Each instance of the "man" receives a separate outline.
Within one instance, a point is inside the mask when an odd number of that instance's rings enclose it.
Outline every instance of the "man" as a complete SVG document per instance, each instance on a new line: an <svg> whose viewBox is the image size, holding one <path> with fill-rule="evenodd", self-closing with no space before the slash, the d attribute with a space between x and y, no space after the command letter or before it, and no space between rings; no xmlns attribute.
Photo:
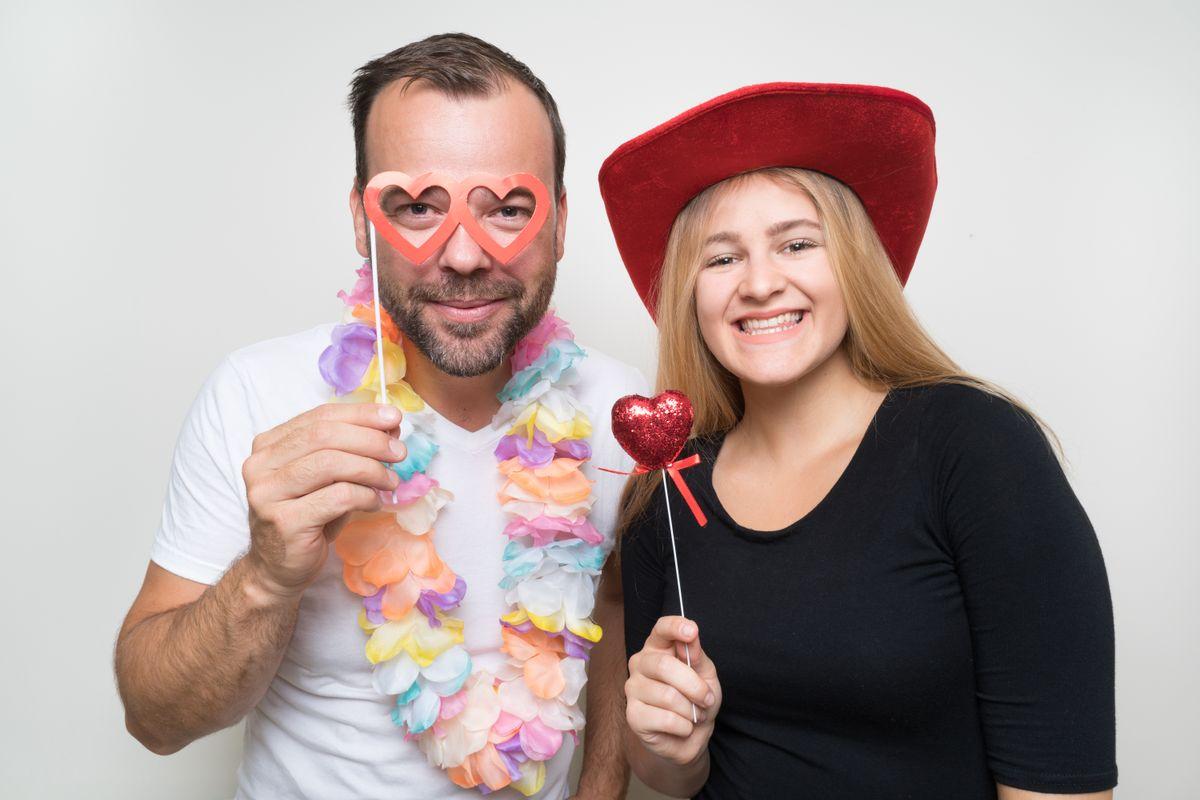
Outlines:
<svg viewBox="0 0 1200 800"><path fill-rule="evenodd" d="M247 718L244 758L238 776L238 798L472 797L436 768L388 717L397 700L375 690L356 619L364 602L347 588L333 544L354 511L379 511L379 490L393 490L397 479L385 465L406 458L397 434L401 413L391 406L362 403L334 404L316 366L332 325L235 351L212 375L188 415L176 449L163 517L143 585L119 634L115 663L129 731L154 753L171 754L202 736ZM497 395L510 376L509 355L546 312L563 247L567 209L563 184L564 138L554 99L526 66L483 41L454 33L410 44L365 65L356 74L350 98L356 142L357 172L350 199L358 253L371 254L362 191L370 177L384 171L452 176L532 174L551 190L552 210L543 227L519 255L501 264L461 226L424 262L412 263L380 236L377 255L381 305L401 331L408 382L432 410L438 451L430 473L455 494L436 522L436 550L470 588L457 611L473 663L491 671L504 662L498 618L511 610L501 587L505 520L495 496L500 483L493 451L504 432L489 424L500 406ZM628 776L621 748L623 658L620 601L612 581L600 592L593 617L606 631L590 658L584 762L578 797L622 797ZM593 464L628 466L608 431L608 410L616 397L645 389L637 371L589 350L574 391L593 419ZM610 546L621 481L601 478L594 484L591 520ZM570 736L547 764L541 797L564 798L573 745ZM439 212L436 195L411 198L405 213L421 216Z"/></svg>

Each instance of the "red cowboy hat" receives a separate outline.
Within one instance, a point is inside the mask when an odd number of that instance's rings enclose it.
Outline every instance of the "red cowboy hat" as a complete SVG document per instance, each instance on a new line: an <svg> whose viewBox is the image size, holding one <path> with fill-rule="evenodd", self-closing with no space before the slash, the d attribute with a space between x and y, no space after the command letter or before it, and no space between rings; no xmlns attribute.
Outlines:
<svg viewBox="0 0 1200 800"><path fill-rule="evenodd" d="M863 203L902 283L908 278L928 221L937 182L934 153L935 125L931 110L917 98L897 90L873 86L791 83L772 83L743 87L697 106L621 145L604 162L599 173L600 189L618 248L635 287L653 316L654 292L670 228L685 205L705 188L739 173L772 166L800 167L825 173L850 187Z"/></svg>

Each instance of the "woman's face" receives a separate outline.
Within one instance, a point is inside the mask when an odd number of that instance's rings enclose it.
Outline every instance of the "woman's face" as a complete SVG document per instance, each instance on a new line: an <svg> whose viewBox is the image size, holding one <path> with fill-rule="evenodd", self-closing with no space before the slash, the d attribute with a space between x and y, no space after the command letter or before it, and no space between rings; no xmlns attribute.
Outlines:
<svg viewBox="0 0 1200 800"><path fill-rule="evenodd" d="M804 191L762 176L752 176L724 193L714 205L704 238L695 290L696 310L702 337L718 361L745 384L780 385L795 381L825 361L841 344L849 324L845 304L830 265L817 209Z"/></svg>

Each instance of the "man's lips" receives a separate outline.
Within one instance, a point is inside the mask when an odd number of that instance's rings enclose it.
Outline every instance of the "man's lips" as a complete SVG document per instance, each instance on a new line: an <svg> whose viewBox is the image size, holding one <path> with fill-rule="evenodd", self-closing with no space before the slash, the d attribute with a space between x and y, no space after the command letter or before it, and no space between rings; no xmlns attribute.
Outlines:
<svg viewBox="0 0 1200 800"><path fill-rule="evenodd" d="M496 312L506 300L498 297L497 299L472 299L466 300L450 299L427 302L430 306L448 320L456 322L476 322L484 320Z"/></svg>

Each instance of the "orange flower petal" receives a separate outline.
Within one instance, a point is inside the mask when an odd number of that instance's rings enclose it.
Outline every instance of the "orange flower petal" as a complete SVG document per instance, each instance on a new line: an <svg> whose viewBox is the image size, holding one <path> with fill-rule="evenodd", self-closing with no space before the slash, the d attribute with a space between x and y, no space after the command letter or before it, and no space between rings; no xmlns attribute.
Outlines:
<svg viewBox="0 0 1200 800"><path fill-rule="evenodd" d="M524 678L526 683L535 696L545 699L556 697L565 688L565 679L562 673L559 657L551 653L542 653L525 662L524 669Z"/></svg>
<svg viewBox="0 0 1200 800"><path fill-rule="evenodd" d="M385 546L390 536L401 529L394 522L394 515L384 513L354 515L342 529L334 544L335 551L345 564L363 565L374 555Z"/></svg>
<svg viewBox="0 0 1200 800"><path fill-rule="evenodd" d="M501 631L503 643L500 649L521 662L535 657L539 652L539 648L522 638L518 632L503 625Z"/></svg>
<svg viewBox="0 0 1200 800"><path fill-rule="evenodd" d="M485 748L471 756L467 761L474 762L475 771L483 783L487 785L493 792L509 785L511 778L503 762L493 744L488 744Z"/></svg>
<svg viewBox="0 0 1200 800"><path fill-rule="evenodd" d="M381 306L380 311L380 318L381 328L386 338L393 342L399 342L399 332L395 324L386 311ZM373 328L375 323L374 305L355 305L351 312L353 316Z"/></svg>
<svg viewBox="0 0 1200 800"><path fill-rule="evenodd" d="M398 582L403 580L408 576L410 569L410 563L402 543L394 539L388 542L387 546L370 559L363 567L363 577L368 581L380 586Z"/></svg>
<svg viewBox="0 0 1200 800"><path fill-rule="evenodd" d="M411 578L387 586L382 597L382 613L388 619L399 619L405 616L413 607L419 598L420 588L416 580Z"/></svg>
<svg viewBox="0 0 1200 800"><path fill-rule="evenodd" d="M362 577L362 568L348 563L343 567L343 579L346 586L355 593L365 597L375 594L378 591L379 587L366 581Z"/></svg>
<svg viewBox="0 0 1200 800"><path fill-rule="evenodd" d="M443 562L442 566L442 570L432 582L427 582L425 588L430 589L440 594L444 594L454 588L457 577L451 568Z"/></svg>

